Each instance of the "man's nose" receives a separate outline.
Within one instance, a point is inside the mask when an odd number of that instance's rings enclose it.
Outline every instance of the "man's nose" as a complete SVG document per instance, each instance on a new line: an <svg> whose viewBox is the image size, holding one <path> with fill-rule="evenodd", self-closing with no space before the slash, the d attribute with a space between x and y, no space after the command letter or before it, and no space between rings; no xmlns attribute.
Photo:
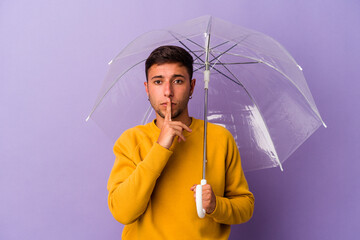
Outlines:
<svg viewBox="0 0 360 240"><path fill-rule="evenodd" d="M167 97L171 97L173 94L172 86L170 82L166 82L164 85L164 95Z"/></svg>

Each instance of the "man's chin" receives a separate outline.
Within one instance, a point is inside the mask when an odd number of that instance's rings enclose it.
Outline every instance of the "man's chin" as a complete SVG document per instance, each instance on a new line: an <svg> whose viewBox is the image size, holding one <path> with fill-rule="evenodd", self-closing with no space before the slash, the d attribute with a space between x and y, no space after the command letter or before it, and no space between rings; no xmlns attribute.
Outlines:
<svg viewBox="0 0 360 240"><path fill-rule="evenodd" d="M178 112L173 113L171 117L171 119L175 119L180 116L181 112L178 111ZM164 119L165 118L165 114L159 110L160 111L156 111L159 116Z"/></svg>

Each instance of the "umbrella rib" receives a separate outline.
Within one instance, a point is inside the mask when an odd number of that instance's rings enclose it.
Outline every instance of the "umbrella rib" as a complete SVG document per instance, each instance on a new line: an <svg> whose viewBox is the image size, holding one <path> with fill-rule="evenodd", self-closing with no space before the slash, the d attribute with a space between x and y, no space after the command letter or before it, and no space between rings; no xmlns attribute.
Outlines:
<svg viewBox="0 0 360 240"><path fill-rule="evenodd" d="M211 62L212 62L216 60L223 55L227 53L236 46L240 43L242 42L247 38L248 38L249 35L246 35L245 37L238 42L237 42L232 46L223 52L221 52L218 56L214 57L215 58L210 61Z"/></svg>
<svg viewBox="0 0 360 240"><path fill-rule="evenodd" d="M193 70L194 73L197 72L197 71L205 68L205 66L206 65L202 64L201 67L197 68L198 69Z"/></svg>
<svg viewBox="0 0 360 240"><path fill-rule="evenodd" d="M227 65L234 65L249 64L253 64L262 63L260 62L246 62L230 63L223 63L219 62L221 63L214 63L213 66L218 65L224 66ZM204 65L201 63L195 63L194 61L194 65Z"/></svg>
<svg viewBox="0 0 360 240"><path fill-rule="evenodd" d="M150 115L153 111L153 109L151 105L150 105L146 111L141 122L141 125L144 125L147 121L150 116Z"/></svg>
<svg viewBox="0 0 360 240"><path fill-rule="evenodd" d="M200 58L206 53L202 52L201 53L199 56L198 55L196 59L194 59L194 64L204 64L204 61ZM203 62L201 63L195 63L196 60L199 60Z"/></svg>
<svg viewBox="0 0 360 240"><path fill-rule="evenodd" d="M241 84L242 83L237 80L235 80L227 75L221 71L214 67L211 69L213 69L219 73L220 74L227 78L236 84L241 86L243 87L245 87Z"/></svg>
<svg viewBox="0 0 360 240"><path fill-rule="evenodd" d="M197 46L201 48L202 49L203 49L203 50L198 50L198 51L202 51L205 49L204 48L204 47L190 39L186 37L185 38L185 39ZM229 42L230 41L226 41L224 42L219 44L209 49L210 51L223 45ZM196 52L196 51L192 51L195 52ZM183 35L182 37L184 37Z"/></svg>
<svg viewBox="0 0 360 240"><path fill-rule="evenodd" d="M185 38L185 39L197 46L201 48L203 51L204 49L204 47L190 39L186 37Z"/></svg>
<svg viewBox="0 0 360 240"><path fill-rule="evenodd" d="M235 44L231 47L225 51L220 53L219 55L215 57L216 56L212 55L214 57L210 62L210 63L216 60L218 60L218 58L219 58L226 53L232 49L239 44L237 43Z"/></svg>
<svg viewBox="0 0 360 240"><path fill-rule="evenodd" d="M172 31L169 31L170 34L182 45L190 52L195 56L196 56L196 59L194 60L199 60L203 62L204 64L204 61L199 57L201 56L199 56L186 45L178 38L174 35ZM195 43L191 40L186 37L185 38L185 39L191 42L192 42L203 49L204 48L199 45ZM182 37L184 37L183 35Z"/></svg>
<svg viewBox="0 0 360 240"><path fill-rule="evenodd" d="M246 62L232 63L222 63L219 61L221 63L217 63L214 65L224 65L222 66L229 65L234 65L249 64L254 64L261 63L256 61L257 62Z"/></svg>
<svg viewBox="0 0 360 240"><path fill-rule="evenodd" d="M241 81L227 68L224 64L223 66L234 78L235 80L236 78L237 82L241 84L242 87L243 85L242 86ZM217 61L222 64L222 63L218 57L217 60ZM214 57L212 53L210 54Z"/></svg>
<svg viewBox="0 0 360 240"><path fill-rule="evenodd" d="M225 67L225 65L234 65L249 64L253 64L262 63L257 61L255 62L247 62L231 63L223 63L218 59L216 63L212 64L212 68L214 68L214 66L219 65L224 66L224 68L225 68L230 72L232 72ZM206 68L204 67L206 66L201 63L195 63L194 61L194 65L199 65L201 66L193 71L195 72L201 69ZM217 63L218 62L220 63Z"/></svg>
<svg viewBox="0 0 360 240"><path fill-rule="evenodd" d="M132 66L125 71L116 78L113 83L112 83L108 89L103 95L93 108L89 115L86 119L87 122L91 116L102 101L103 99L107 94L113 87L123 75L124 75L133 68L138 65L144 62L145 61L147 60L145 59L137 63Z"/></svg>
<svg viewBox="0 0 360 240"><path fill-rule="evenodd" d="M223 45L230 42L231 41L226 41L224 42L219 44L211 48L210 47L210 51Z"/></svg>

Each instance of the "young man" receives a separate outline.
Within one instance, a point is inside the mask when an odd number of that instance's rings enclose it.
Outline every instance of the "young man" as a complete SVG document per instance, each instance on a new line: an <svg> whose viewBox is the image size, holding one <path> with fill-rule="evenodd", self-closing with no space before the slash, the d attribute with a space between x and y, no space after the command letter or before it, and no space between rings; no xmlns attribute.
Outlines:
<svg viewBox="0 0 360 240"><path fill-rule="evenodd" d="M146 62L146 74L147 80L144 84L146 93L151 104L156 113L156 119L152 122L142 126L137 126L124 132L116 142L114 148L116 159L108 181L108 204L114 218L125 225L121 239L227 239L230 233L230 225L243 223L251 218L254 206L254 198L249 189L241 167L240 156L233 137L225 128L209 123L208 128L208 142L206 175L208 184L203 186L203 206L206 211L206 216L202 219L197 216L194 195L191 191L195 191L194 184L199 183L202 177L203 121L189 117L188 103L194 90L196 80L192 79L193 67L193 60L190 54L182 48L173 46L164 46L156 49L151 53Z"/></svg>

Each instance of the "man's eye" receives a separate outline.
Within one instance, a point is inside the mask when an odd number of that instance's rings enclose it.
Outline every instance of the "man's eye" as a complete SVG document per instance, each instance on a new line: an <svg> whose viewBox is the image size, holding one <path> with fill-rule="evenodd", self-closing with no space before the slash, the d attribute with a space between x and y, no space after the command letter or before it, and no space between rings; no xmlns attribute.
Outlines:
<svg viewBox="0 0 360 240"><path fill-rule="evenodd" d="M155 82L154 80L154 84L158 85L162 83L161 82L160 80L156 80Z"/></svg>
<svg viewBox="0 0 360 240"><path fill-rule="evenodd" d="M183 80L179 79L175 80L174 79L174 83L179 84L183 83Z"/></svg>

